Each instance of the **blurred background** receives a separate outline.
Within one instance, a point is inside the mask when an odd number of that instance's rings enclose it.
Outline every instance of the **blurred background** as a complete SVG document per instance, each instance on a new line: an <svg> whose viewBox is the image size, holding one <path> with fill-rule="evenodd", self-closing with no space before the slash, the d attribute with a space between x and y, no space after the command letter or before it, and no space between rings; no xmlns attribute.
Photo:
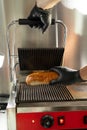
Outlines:
<svg viewBox="0 0 87 130"><path fill-rule="evenodd" d="M79 10L73 7L73 2L72 4L70 0L62 0L62 2L61 2L52 9L52 17L56 19L61 20L64 22L67 27L67 37L65 45L65 51L64 56L63 65L74 69L79 69L87 64L87 42L86 44L87 38L87 16L85 12L85 14ZM17 20L20 18L26 18L28 17L31 10L35 4L35 0L25 0L27 1L21 0L0 0L0 52L4 54L4 61L3 66L4 67L0 68L0 93L9 93L10 89L9 90L10 86L9 65L8 48L8 46L6 36L7 28L8 24L12 21ZM35 28L31 29L28 25L26 26L18 25L14 25L10 28L9 33L9 40L11 51L12 56L13 54L15 49L15 55L18 55L17 48L27 48L25 47L32 48L51 48L56 47L56 29L58 26L58 47L63 47L63 40L64 36L63 29L61 25L55 26L57 25L51 25L43 35L41 31L42 30L34 29Z"/></svg>

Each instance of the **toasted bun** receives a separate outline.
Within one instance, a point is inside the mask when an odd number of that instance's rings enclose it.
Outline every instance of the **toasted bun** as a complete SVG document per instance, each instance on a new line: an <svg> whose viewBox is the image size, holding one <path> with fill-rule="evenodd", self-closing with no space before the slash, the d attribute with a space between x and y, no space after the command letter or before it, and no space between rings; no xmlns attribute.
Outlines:
<svg viewBox="0 0 87 130"><path fill-rule="evenodd" d="M27 85L36 85L43 84L47 84L52 80L56 79L60 76L55 72L49 71L37 71L39 72L34 72L30 74L26 77L26 81Z"/></svg>

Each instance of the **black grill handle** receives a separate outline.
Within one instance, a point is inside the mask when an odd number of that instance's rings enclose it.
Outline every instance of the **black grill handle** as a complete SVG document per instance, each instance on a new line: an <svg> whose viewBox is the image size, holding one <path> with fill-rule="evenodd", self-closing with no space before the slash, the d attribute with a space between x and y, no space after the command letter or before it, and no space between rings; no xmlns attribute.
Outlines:
<svg viewBox="0 0 87 130"><path fill-rule="evenodd" d="M22 25L30 25L31 26L35 24L37 25L38 23L38 25L41 24L39 20L31 21L33 20L25 19L19 19L19 24ZM55 23L55 19L52 19L51 25L54 25Z"/></svg>
<svg viewBox="0 0 87 130"><path fill-rule="evenodd" d="M19 24L22 25L28 25L32 26L34 24L40 24L40 21L36 20L37 21L28 20L30 19L19 19Z"/></svg>

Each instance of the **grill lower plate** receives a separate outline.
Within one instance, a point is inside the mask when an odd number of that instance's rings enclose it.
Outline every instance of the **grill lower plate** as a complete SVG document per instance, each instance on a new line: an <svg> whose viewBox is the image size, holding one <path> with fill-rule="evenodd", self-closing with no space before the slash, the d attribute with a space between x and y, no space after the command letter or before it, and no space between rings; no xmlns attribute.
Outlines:
<svg viewBox="0 0 87 130"><path fill-rule="evenodd" d="M31 103L36 102L52 102L65 101L69 101L73 100L73 98L71 94L66 87L67 86L56 84L58 85L52 85L54 86L50 85L44 85L32 86L28 86L24 83L21 83L20 85L18 95L17 93L16 103L29 103L33 102Z"/></svg>

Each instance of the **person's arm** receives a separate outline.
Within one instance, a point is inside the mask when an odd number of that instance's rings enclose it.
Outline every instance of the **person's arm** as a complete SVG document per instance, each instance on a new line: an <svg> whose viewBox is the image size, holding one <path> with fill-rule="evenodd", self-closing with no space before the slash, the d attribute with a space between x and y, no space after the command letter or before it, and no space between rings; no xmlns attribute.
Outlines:
<svg viewBox="0 0 87 130"><path fill-rule="evenodd" d="M83 80L87 80L87 66L82 67L79 71L80 75L80 76Z"/></svg>
<svg viewBox="0 0 87 130"><path fill-rule="evenodd" d="M62 0L37 0L37 6L43 9L48 9L52 8Z"/></svg>

